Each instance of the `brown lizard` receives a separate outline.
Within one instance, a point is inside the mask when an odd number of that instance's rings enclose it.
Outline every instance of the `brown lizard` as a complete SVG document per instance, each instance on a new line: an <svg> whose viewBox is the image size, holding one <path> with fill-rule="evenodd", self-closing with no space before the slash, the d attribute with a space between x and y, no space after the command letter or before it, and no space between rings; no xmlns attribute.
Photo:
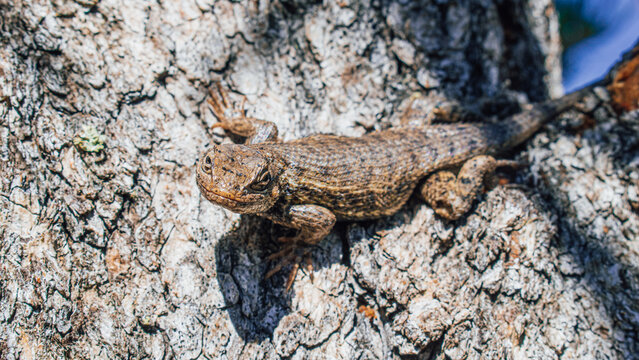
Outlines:
<svg viewBox="0 0 639 360"><path fill-rule="evenodd" d="M220 122L213 126L246 138L245 144L225 144L213 146L199 161L196 169L198 186L205 198L236 213L257 215L282 225L299 230L295 237L279 239L286 244L284 249L268 258L287 257L285 261L274 267L266 276L269 277L292 259L295 263L287 284L288 289L296 274L300 257L294 254L299 245L314 245L330 233L336 221L349 221L375 219L393 214L403 206L418 185L420 194L439 216L449 220L457 219L467 212L484 186L484 179L499 166L510 165L512 161L497 161L491 156L524 142L545 123L580 100L594 85L556 99L535 105L520 113L493 124L470 123L408 126L373 132L360 137L315 135L288 142L278 142L277 127L272 122L245 117L244 101L235 117L227 114L232 109L227 95L218 85L219 97L212 90L209 103L214 114Z"/></svg>

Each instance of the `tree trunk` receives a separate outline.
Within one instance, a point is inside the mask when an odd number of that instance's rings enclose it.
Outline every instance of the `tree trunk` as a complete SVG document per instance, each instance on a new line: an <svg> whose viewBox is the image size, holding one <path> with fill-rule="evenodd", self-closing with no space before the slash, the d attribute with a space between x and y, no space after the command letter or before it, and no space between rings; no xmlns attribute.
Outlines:
<svg viewBox="0 0 639 360"><path fill-rule="evenodd" d="M282 139L289 140L320 132L358 136L374 129L400 125L404 113L409 121L424 122L443 103L478 109L482 116L500 117L518 110L517 102L538 101L561 94L557 19L551 0L391 1L326 1L280 0L234 1L0 0L0 359L82 358L225 359L273 358L316 359L636 358L639 353L639 118L635 96L618 76L617 87L595 89L578 111L568 112L522 147L503 155L526 163L517 172L504 174L511 182L486 192L465 218L447 223L416 198L399 213L385 220L341 224L312 251L314 274L300 270L291 292L285 292L286 269L266 281L263 275L274 265L265 258L279 248L275 240L289 230L252 216L239 216L207 202L198 192L194 176L194 162L210 144L228 140L223 132L210 128L216 121L207 107L208 88L219 82L238 103L244 94L248 115L277 123ZM611 109L624 95L631 100L620 116Z"/></svg>

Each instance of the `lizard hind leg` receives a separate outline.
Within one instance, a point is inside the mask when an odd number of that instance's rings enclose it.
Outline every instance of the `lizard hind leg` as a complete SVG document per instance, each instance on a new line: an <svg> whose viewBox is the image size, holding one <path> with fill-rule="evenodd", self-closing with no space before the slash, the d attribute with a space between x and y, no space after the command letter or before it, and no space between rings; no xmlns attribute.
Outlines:
<svg viewBox="0 0 639 360"><path fill-rule="evenodd" d="M459 218L469 211L473 203L479 194L484 188L485 183L490 182L493 178L494 170L500 166L513 166L517 163L510 161L497 161L492 156L482 155L470 159L464 163L456 177L451 171L439 171L429 176L421 187L420 192L422 196L429 206L440 216L448 220L455 220Z"/></svg>

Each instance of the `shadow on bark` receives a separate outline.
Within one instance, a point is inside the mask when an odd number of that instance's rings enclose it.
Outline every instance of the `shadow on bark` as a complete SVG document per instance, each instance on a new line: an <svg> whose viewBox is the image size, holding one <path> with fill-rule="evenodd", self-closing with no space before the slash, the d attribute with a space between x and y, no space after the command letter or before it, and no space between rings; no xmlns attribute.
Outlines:
<svg viewBox="0 0 639 360"><path fill-rule="evenodd" d="M573 258L579 269L578 276L602 304L616 334L609 334L616 346L627 349L627 353L639 354L636 331L633 340L621 336L634 333L631 329L639 329L639 319L636 315L639 311L639 266L632 261L635 257L632 243L636 241L637 231L624 206L612 204L610 208L597 210L598 214L595 222L590 222L582 217L584 213L578 204L572 203L561 188L549 190L549 203L555 204L555 211L559 215L557 240L556 247L563 253L567 253ZM604 158L608 157L608 164L613 167L607 171L608 174L630 174L637 169L627 160L639 158L639 150L636 146L638 138L626 135L637 132L629 129L639 128L639 117L635 116L631 120L617 120L614 127L608 129L605 134L594 134L595 139L587 139L599 150L597 155ZM598 198L592 201L597 208ZM627 141L617 142L624 137ZM630 186L627 182L621 186ZM593 170L585 169L586 173ZM565 179L560 175L560 181ZM606 181L605 177L599 181Z"/></svg>
<svg viewBox="0 0 639 360"><path fill-rule="evenodd" d="M252 216L242 216L238 226L226 234L217 242L215 252L218 283L224 297L225 304L230 318L237 332L245 341L258 342L272 337L273 332L282 317L289 312L280 286L273 284L274 279L263 280L268 265L265 259L263 245L272 242L269 231L258 233L254 229L268 229L268 221Z"/></svg>
<svg viewBox="0 0 639 360"><path fill-rule="evenodd" d="M224 297L225 308L238 334L247 342L259 342L271 338L281 319L290 313L290 302L294 294L295 281L290 290L286 291L285 284L293 265L287 265L269 279L265 279L265 274L276 265L278 260L268 260L267 257L281 249L276 239L281 236L288 236L294 234L295 230L285 228L255 216L242 216L238 226L226 234L217 242L215 252L218 283ZM339 245L334 241L330 244L322 244L313 247L309 255L312 259L314 272L344 260L329 255L324 247ZM342 226L337 224L337 232L341 232ZM302 263L299 272L305 272Z"/></svg>

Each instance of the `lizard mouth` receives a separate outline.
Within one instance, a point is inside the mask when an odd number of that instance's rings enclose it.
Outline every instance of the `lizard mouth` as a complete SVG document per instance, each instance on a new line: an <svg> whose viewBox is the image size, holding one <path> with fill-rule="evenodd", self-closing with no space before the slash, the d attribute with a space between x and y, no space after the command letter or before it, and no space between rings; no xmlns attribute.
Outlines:
<svg viewBox="0 0 639 360"><path fill-rule="evenodd" d="M251 214L260 212L259 202L252 201L252 199L243 199L224 193L222 194L217 191L208 189L200 184L201 194L209 201L214 204L225 208L236 213L243 214Z"/></svg>
<svg viewBox="0 0 639 360"><path fill-rule="evenodd" d="M219 205L236 212L243 212L242 209L253 204L252 199L245 199L214 188L207 187L206 179L203 179L201 174L198 172L196 180L199 188L206 199L215 204Z"/></svg>
<svg viewBox="0 0 639 360"><path fill-rule="evenodd" d="M202 186L200 186L200 187L204 194L206 198L213 202L218 203L222 203L228 201L228 202L239 203L247 203L247 201L233 196L228 194L223 194L217 191L208 189ZM222 202L221 202L214 199L220 199L224 201Z"/></svg>

